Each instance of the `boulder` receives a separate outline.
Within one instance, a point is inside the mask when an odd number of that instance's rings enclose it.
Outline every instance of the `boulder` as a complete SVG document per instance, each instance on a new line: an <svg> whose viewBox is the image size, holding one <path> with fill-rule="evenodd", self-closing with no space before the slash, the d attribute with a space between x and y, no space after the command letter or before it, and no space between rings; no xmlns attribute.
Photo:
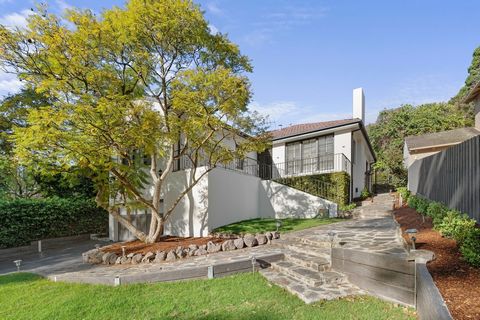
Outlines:
<svg viewBox="0 0 480 320"><path fill-rule="evenodd" d="M234 244L237 250L238 249L242 249L245 245L243 238L238 238L234 240Z"/></svg>
<svg viewBox="0 0 480 320"><path fill-rule="evenodd" d="M273 239L279 239L280 237L280 233L277 231L276 231L272 233L273 235Z"/></svg>
<svg viewBox="0 0 480 320"><path fill-rule="evenodd" d="M115 262L115 264L121 264L122 257L121 256L117 257L117 258Z"/></svg>
<svg viewBox="0 0 480 320"><path fill-rule="evenodd" d="M227 240L222 243L222 250L224 251L228 251L235 250L236 248L234 241L235 240Z"/></svg>
<svg viewBox="0 0 480 320"><path fill-rule="evenodd" d="M201 247L195 251L195 256L199 256L208 254L207 253L207 250Z"/></svg>
<svg viewBox="0 0 480 320"><path fill-rule="evenodd" d="M190 252L191 251L198 249L198 246L196 244L192 244L188 246Z"/></svg>
<svg viewBox="0 0 480 320"><path fill-rule="evenodd" d="M102 263L105 264L109 265L111 264L115 264L117 257L118 256L114 253L112 252L108 252L104 254L103 253L102 259Z"/></svg>
<svg viewBox="0 0 480 320"><path fill-rule="evenodd" d="M141 263L142 259L143 259L143 255L139 253L135 254L131 259L131 263L133 264L137 264Z"/></svg>
<svg viewBox="0 0 480 320"><path fill-rule="evenodd" d="M207 249L207 245L205 243L204 245L200 245L199 248L207 250L205 249Z"/></svg>
<svg viewBox="0 0 480 320"><path fill-rule="evenodd" d="M272 240L273 238L273 234L270 232L266 232L265 235L266 236L268 240Z"/></svg>
<svg viewBox="0 0 480 320"><path fill-rule="evenodd" d="M127 258L125 255L125 257L121 257L121 259L120 263L123 264L130 264L131 262L131 258Z"/></svg>
<svg viewBox="0 0 480 320"><path fill-rule="evenodd" d="M84 263L98 264L102 263L103 252L102 252L98 249L92 249L82 254L82 259Z"/></svg>
<svg viewBox="0 0 480 320"><path fill-rule="evenodd" d="M254 235L246 235L243 239L246 246L249 247L253 247L258 245L258 242Z"/></svg>
<svg viewBox="0 0 480 320"><path fill-rule="evenodd" d="M218 252L222 250L222 245L220 244L216 244L210 241L207 244L207 252L209 253L213 253Z"/></svg>
<svg viewBox="0 0 480 320"><path fill-rule="evenodd" d="M147 252L144 257L143 256L142 262L148 263L154 259L155 258L155 254L152 252Z"/></svg>
<svg viewBox="0 0 480 320"><path fill-rule="evenodd" d="M167 253L165 261L175 261L177 258L177 256L174 250L171 250Z"/></svg>
<svg viewBox="0 0 480 320"><path fill-rule="evenodd" d="M128 255L127 253L127 258L134 258L132 257L136 254L134 253L129 253Z"/></svg>
<svg viewBox="0 0 480 320"><path fill-rule="evenodd" d="M263 245L267 243L268 241L268 239L266 235L264 234L257 234L255 237L259 245Z"/></svg>
<svg viewBox="0 0 480 320"><path fill-rule="evenodd" d="M166 252L162 251L157 251L155 257L156 258L152 261L155 263L163 262L166 258L167 255Z"/></svg>

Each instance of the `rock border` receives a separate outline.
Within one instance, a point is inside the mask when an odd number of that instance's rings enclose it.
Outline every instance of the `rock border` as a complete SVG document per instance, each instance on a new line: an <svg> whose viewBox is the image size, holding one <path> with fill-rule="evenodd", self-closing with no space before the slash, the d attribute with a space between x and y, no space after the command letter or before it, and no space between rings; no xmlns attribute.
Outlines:
<svg viewBox="0 0 480 320"><path fill-rule="evenodd" d="M82 254L82 259L84 263L109 265L128 264L155 263L172 262L177 260L195 256L199 256L217 253L223 251L230 251L262 245L270 244L272 240L280 238L280 233L277 231L254 234L246 234L241 237L220 237L226 240L221 243L214 243L210 241L206 244L199 246L192 244L187 247L178 246L177 248L166 251L148 252L146 254L136 253L130 253L125 256L119 256L112 252L105 252L100 248L87 251Z"/></svg>

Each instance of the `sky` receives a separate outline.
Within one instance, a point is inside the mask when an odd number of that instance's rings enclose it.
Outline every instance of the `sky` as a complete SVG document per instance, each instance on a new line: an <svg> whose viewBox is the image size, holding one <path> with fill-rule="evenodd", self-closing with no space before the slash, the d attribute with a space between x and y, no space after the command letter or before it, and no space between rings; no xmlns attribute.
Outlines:
<svg viewBox="0 0 480 320"><path fill-rule="evenodd" d="M212 30L227 34L251 60L254 67L253 73L249 75L252 85L253 94L250 108L269 116L272 129L291 124L351 118L352 108L352 89L359 87L364 88L366 100L366 123L375 122L379 111L408 104L446 101L458 92L465 80L474 49L480 45L480 20L478 16L480 1L414 0L390 1L379 0L351 1L336 0L326 1L242 0L196 0L203 10ZM0 0L0 24L11 25L22 25L34 2L29 0ZM124 0L47 0L51 12L58 12L73 6L92 9L96 13L115 5L123 6ZM0 73L0 96L19 90L20 84L14 76Z"/></svg>

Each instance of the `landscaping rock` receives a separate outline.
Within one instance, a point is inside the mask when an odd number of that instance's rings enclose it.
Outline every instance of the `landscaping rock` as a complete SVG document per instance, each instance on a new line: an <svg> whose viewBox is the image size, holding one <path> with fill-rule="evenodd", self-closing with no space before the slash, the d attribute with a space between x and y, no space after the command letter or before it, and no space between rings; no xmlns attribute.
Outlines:
<svg viewBox="0 0 480 320"><path fill-rule="evenodd" d="M132 257L136 254L134 253L129 253L128 255L127 253L127 258L134 258Z"/></svg>
<svg viewBox="0 0 480 320"><path fill-rule="evenodd" d="M265 235L266 236L268 240L272 240L273 238L273 234L270 232L266 232Z"/></svg>
<svg viewBox="0 0 480 320"><path fill-rule="evenodd" d="M208 254L207 253L207 250L201 247L195 251L195 256L199 256Z"/></svg>
<svg viewBox="0 0 480 320"><path fill-rule="evenodd" d="M97 249L92 249L82 254L82 259L84 263L98 264L102 263L103 252Z"/></svg>
<svg viewBox="0 0 480 320"><path fill-rule="evenodd" d="M118 256L114 253L110 252L103 254L102 259L102 263L105 264L109 265L111 264L115 264L117 257Z"/></svg>
<svg viewBox="0 0 480 320"><path fill-rule="evenodd" d="M226 241L222 243L222 250L224 251L228 251L235 250L236 248L234 241L235 240L226 240Z"/></svg>
<svg viewBox="0 0 480 320"><path fill-rule="evenodd" d="M250 235L246 235L243 239L246 246L249 247L253 247L258 245L258 240L254 237L256 236Z"/></svg>
<svg viewBox="0 0 480 320"><path fill-rule="evenodd" d="M205 249L207 249L207 245L205 244L200 246L199 247L199 248L207 250Z"/></svg>
<svg viewBox="0 0 480 320"><path fill-rule="evenodd" d="M279 239L280 237L280 233L277 231L276 231L272 233L273 235L273 239Z"/></svg>
<svg viewBox="0 0 480 320"><path fill-rule="evenodd" d="M156 254L155 259L152 261L155 263L159 263L165 261L167 254L166 252L162 251L157 251Z"/></svg>
<svg viewBox="0 0 480 320"><path fill-rule="evenodd" d="M155 254L152 252L147 252L144 257L143 256L142 262L147 263L148 263L155 258Z"/></svg>
<svg viewBox="0 0 480 320"><path fill-rule="evenodd" d="M121 257L121 261L119 262L123 265L124 264L130 264L131 262L131 258L127 258L125 255L125 257Z"/></svg>
<svg viewBox="0 0 480 320"><path fill-rule="evenodd" d="M175 261L177 258L177 256L174 250L170 250L167 254L165 261Z"/></svg>
<svg viewBox="0 0 480 320"><path fill-rule="evenodd" d="M143 255L139 253L137 254L135 254L131 259L131 263L133 264L137 264L141 263L142 259L143 259Z"/></svg>
<svg viewBox="0 0 480 320"><path fill-rule="evenodd" d="M268 241L268 239L266 235L264 234L257 234L255 237L258 242L259 245L263 245L267 243Z"/></svg>
<svg viewBox="0 0 480 320"><path fill-rule="evenodd" d="M180 247L180 250L178 247L176 251L175 250L175 254L176 254L178 258L182 258L186 257L189 251L190 250L186 249Z"/></svg>
<svg viewBox="0 0 480 320"><path fill-rule="evenodd" d="M198 250L198 247L196 248L191 247L193 248L189 249L187 254L188 256L192 256L194 255L196 250Z"/></svg>
<svg viewBox="0 0 480 320"><path fill-rule="evenodd" d="M193 251L197 249L198 249L198 246L196 244L192 244L188 246L189 250L189 251Z"/></svg>
<svg viewBox="0 0 480 320"><path fill-rule="evenodd" d="M216 244L210 241L207 244L207 252L209 253L213 253L218 252L222 250L222 245L220 244Z"/></svg>
<svg viewBox="0 0 480 320"><path fill-rule="evenodd" d="M121 256L117 257L117 258L115 262L115 264L121 264L122 257Z"/></svg>
<svg viewBox="0 0 480 320"><path fill-rule="evenodd" d="M234 244L237 249L242 249L245 245L243 238L239 238L234 240Z"/></svg>

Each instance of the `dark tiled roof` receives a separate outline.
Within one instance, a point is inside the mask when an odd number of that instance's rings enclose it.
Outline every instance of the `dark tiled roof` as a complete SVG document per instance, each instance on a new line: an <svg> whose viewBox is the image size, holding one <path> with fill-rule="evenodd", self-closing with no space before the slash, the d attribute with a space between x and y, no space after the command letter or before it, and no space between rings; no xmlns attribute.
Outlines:
<svg viewBox="0 0 480 320"><path fill-rule="evenodd" d="M280 129L276 130L270 131L273 140L275 140L307 133L323 130L350 124L357 123L361 120L358 119L345 119L341 120L338 120L321 122L300 124L294 125Z"/></svg>
<svg viewBox="0 0 480 320"><path fill-rule="evenodd" d="M410 136L405 138L405 141L409 150L426 148L447 145L451 145L460 143L476 136L480 135L480 131L474 128L470 127L465 127L467 128L462 128L446 131L415 136Z"/></svg>

